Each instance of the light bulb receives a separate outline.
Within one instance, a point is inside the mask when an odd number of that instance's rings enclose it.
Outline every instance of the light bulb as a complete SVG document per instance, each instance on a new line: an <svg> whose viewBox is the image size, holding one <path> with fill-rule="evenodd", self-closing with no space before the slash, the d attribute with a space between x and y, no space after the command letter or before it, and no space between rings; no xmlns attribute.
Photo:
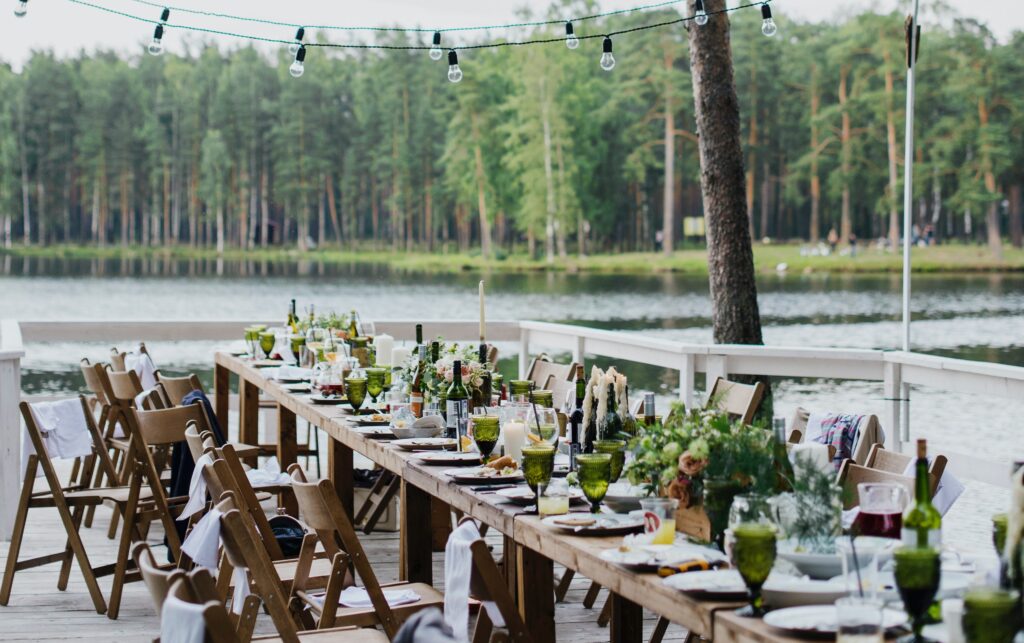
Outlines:
<svg viewBox="0 0 1024 643"><path fill-rule="evenodd" d="M18 4L14 10L14 15L18 17L23 17L27 14L28 0L19 0Z"/></svg>
<svg viewBox="0 0 1024 643"><path fill-rule="evenodd" d="M772 17L771 9L768 4L763 4L761 10L763 19L762 28L761 30L764 36L771 37L775 35L778 29Z"/></svg>
<svg viewBox="0 0 1024 643"><path fill-rule="evenodd" d="M441 36L440 32L436 32L433 34L432 47L429 51L429 56L431 59L436 61L441 59L443 52L440 46L441 40Z"/></svg>
<svg viewBox="0 0 1024 643"><path fill-rule="evenodd" d="M450 50L448 54L449 69L447 76L449 81L453 83L457 83L461 81L463 77L463 73L459 67L457 54L454 50Z"/></svg>
<svg viewBox="0 0 1024 643"><path fill-rule="evenodd" d="M698 25L702 26L707 24L708 20L708 17L704 8L703 0L696 0L695 5L695 13L694 22Z"/></svg>
<svg viewBox="0 0 1024 643"><path fill-rule="evenodd" d="M289 68L289 72L292 77L298 78L302 76L304 72L304 61L306 54L306 49L304 45L300 45L297 51L293 62Z"/></svg>
<svg viewBox="0 0 1024 643"><path fill-rule="evenodd" d="M162 37L163 33L163 24L158 24L155 28L153 38L148 47L148 51L151 55L158 56L163 53Z"/></svg>
<svg viewBox="0 0 1024 643"><path fill-rule="evenodd" d="M568 49L573 50L579 48L579 39L575 35L573 26L571 22L566 22L565 26L566 40L566 45Z"/></svg>
<svg viewBox="0 0 1024 643"><path fill-rule="evenodd" d="M297 31L295 37L295 41L289 45L288 50L290 55L295 56L302 45L302 42L304 38L304 28L300 27Z"/></svg>
<svg viewBox="0 0 1024 643"><path fill-rule="evenodd" d="M611 38L606 36L603 42L603 52L600 61L601 68L606 71L611 71L615 66L615 60L612 51L612 42Z"/></svg>

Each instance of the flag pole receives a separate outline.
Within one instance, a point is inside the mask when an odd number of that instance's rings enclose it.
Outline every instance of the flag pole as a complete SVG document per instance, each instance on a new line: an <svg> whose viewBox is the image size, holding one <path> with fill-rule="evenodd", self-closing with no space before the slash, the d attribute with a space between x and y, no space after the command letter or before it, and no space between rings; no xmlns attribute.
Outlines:
<svg viewBox="0 0 1024 643"><path fill-rule="evenodd" d="M913 192L914 138L916 70L919 28L918 24L919 0L914 0L913 15L907 34L908 42L906 110L905 135L903 246L902 323L902 351L911 351L911 255ZM903 383L900 397L903 411L900 415L901 421L901 434L904 441L909 441L909 386Z"/></svg>

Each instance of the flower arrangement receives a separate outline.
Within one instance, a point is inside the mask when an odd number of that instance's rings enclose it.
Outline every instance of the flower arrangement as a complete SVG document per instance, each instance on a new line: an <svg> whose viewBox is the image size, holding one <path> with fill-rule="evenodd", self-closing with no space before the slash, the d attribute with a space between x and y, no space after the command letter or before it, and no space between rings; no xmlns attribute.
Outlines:
<svg viewBox="0 0 1024 643"><path fill-rule="evenodd" d="M435 400L441 396L454 379L454 361L461 361L462 383L472 392L479 392L484 385L485 377L488 371L487 365L479 362L478 347L461 345L457 343L447 343L438 338L440 345L440 357L435 363L428 360L424 366L423 379ZM408 359L405 364L399 365L402 380L411 383L415 377L418 359L414 353Z"/></svg>

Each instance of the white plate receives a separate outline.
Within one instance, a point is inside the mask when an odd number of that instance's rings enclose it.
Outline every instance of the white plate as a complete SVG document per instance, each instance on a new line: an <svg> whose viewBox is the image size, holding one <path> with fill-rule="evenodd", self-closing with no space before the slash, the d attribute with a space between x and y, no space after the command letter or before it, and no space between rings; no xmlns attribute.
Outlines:
<svg viewBox="0 0 1024 643"><path fill-rule="evenodd" d="M444 474L450 477L456 482L470 484L480 484L484 485L508 483L517 483L523 480L523 475L521 471L516 471L510 475L479 475L483 467L471 469L451 469L444 472ZM519 489L505 489L498 491L515 491ZM532 493L527 487L526 491Z"/></svg>
<svg viewBox="0 0 1024 643"><path fill-rule="evenodd" d="M436 437L434 438L409 438L397 440L392 444L403 449L412 451L427 450L436 450L450 448L454 448L457 444L457 440L450 438Z"/></svg>
<svg viewBox="0 0 1024 643"><path fill-rule="evenodd" d="M425 464L435 465L469 466L480 463L480 454L476 453L437 451L416 454L414 457Z"/></svg>
<svg viewBox="0 0 1024 643"><path fill-rule="evenodd" d="M294 393L306 393L312 390L310 382L306 381L298 381L300 382L282 384L282 388L287 391Z"/></svg>
<svg viewBox="0 0 1024 643"><path fill-rule="evenodd" d="M599 555L601 559L635 571L656 571L659 566L674 565L689 561L702 560L706 562L724 558L720 553L717 557L706 555L708 551L701 547L687 543L678 543L674 545L649 545L631 546L629 551L624 552L617 548L612 548L601 551Z"/></svg>
<svg viewBox="0 0 1024 643"><path fill-rule="evenodd" d="M729 569L681 573L670 576L663 580L664 584L674 589L687 593L718 597L734 597L741 598L747 595L747 588L738 571Z"/></svg>
<svg viewBox="0 0 1024 643"><path fill-rule="evenodd" d="M952 572L941 574L939 587L936 599L942 599L960 596L966 591L970 584L971 574ZM877 577L878 586L877 590L881 599L887 601L899 601L899 595L894 576L893 571L879 571ZM843 575L839 575L828 581L844 589L847 585ZM851 581L850 586L854 586L857 584Z"/></svg>
<svg viewBox="0 0 1024 643"><path fill-rule="evenodd" d="M775 608L782 608L812 605L833 605L835 600L847 595L846 586L829 581L813 580L788 574L778 573L773 573L763 587L763 594L766 605Z"/></svg>
<svg viewBox="0 0 1024 643"><path fill-rule="evenodd" d="M641 531L643 527L643 520L622 514L598 514L576 513L560 516L551 516L543 519L542 524L575 535L587 535L602 536L621 535ZM595 523L583 525L563 524L564 520L593 519Z"/></svg>
<svg viewBox="0 0 1024 643"><path fill-rule="evenodd" d="M356 423L364 426L379 425L389 425L391 421L391 416L388 414L373 414L375 415L364 416L360 416L352 420Z"/></svg>
<svg viewBox="0 0 1024 643"><path fill-rule="evenodd" d="M390 430L387 426L369 426L371 427L359 428L354 429L355 431L364 436L376 439L394 439L395 435Z"/></svg>
<svg viewBox="0 0 1024 643"><path fill-rule="evenodd" d="M801 633L834 634L838 629L836 608L832 605L820 605L785 608L767 613L764 617L764 623L790 633ZM900 611L884 609L882 613L882 624L885 629L897 627L904 624L907 620L906 614Z"/></svg>
<svg viewBox="0 0 1024 643"><path fill-rule="evenodd" d="M318 394L314 394L307 397L310 402L321 405L338 405L347 403L347 399L343 397L324 397Z"/></svg>
<svg viewBox="0 0 1024 643"><path fill-rule="evenodd" d="M536 495L533 490L528 487L516 487L496 491L496 495L500 496L509 501L519 505L528 506L534 504L536 500ZM584 497L582 491L577 488L570 488L569 493L570 501L578 501Z"/></svg>

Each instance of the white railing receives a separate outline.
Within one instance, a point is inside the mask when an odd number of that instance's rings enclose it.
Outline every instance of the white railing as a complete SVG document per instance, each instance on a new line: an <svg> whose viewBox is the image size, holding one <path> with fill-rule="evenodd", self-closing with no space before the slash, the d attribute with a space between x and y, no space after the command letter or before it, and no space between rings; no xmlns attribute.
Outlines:
<svg viewBox="0 0 1024 643"><path fill-rule="evenodd" d="M831 348L802 348L738 345L700 345L644 336L636 332L608 331L570 325L525 321L497 321L486 324L489 342L519 342L519 369L522 376L532 355L541 350L569 352L579 362L587 354L657 366L678 371L680 396L689 406L696 401L695 376L703 372L709 381L732 374L858 380L882 383L886 411L881 421L891 439L889 448L901 449L908 436L906 403L911 384L946 391L978 394L1024 400L1024 368L896 351ZM24 322L3 321L0 327L0 470L4 486L0 502L0 536L16 499L19 446L16 402L20 395L19 362L24 353L20 342L66 341L97 342L208 340L235 340L250 321ZM400 340L412 340L415 323L423 323L425 336L474 341L479 332L476 321L423 321L395 320L375 322L377 332L385 332ZM950 470L965 478L1007 487L1006 466L963 454L950 454Z"/></svg>

